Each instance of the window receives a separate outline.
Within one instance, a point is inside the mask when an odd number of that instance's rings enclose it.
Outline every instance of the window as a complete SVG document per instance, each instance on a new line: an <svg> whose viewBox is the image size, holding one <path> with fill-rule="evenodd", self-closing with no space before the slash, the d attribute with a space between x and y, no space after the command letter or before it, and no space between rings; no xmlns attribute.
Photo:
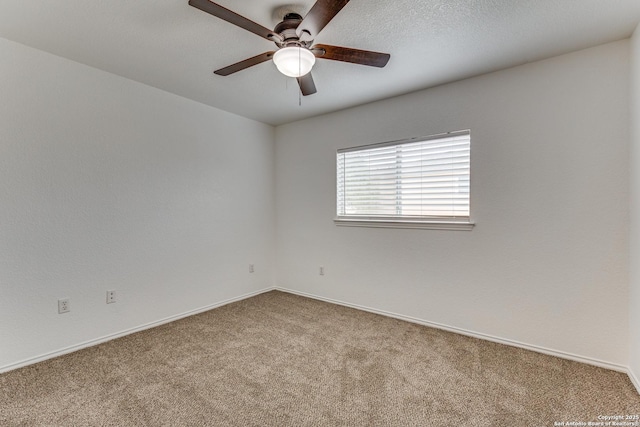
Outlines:
<svg viewBox="0 0 640 427"><path fill-rule="evenodd" d="M470 230L473 225L470 220L470 131L460 131L446 134L337 150L337 211L336 224L358 226L453 229Z"/></svg>

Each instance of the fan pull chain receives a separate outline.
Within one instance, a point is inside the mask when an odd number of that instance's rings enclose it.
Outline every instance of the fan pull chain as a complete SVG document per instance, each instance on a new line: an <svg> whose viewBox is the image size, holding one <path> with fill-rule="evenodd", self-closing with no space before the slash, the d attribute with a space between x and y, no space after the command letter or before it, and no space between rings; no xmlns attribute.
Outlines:
<svg viewBox="0 0 640 427"><path fill-rule="evenodd" d="M299 64L298 63L299 67L298 73L300 76L301 70L301 52L300 48L298 48ZM299 107L301 107L301 93L302 89L301 88L298 90L299 100Z"/></svg>

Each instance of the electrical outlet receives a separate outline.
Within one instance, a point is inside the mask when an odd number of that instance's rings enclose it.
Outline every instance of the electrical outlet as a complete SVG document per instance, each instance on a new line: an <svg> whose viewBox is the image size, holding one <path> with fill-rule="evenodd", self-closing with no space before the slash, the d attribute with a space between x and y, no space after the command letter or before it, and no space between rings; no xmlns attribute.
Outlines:
<svg viewBox="0 0 640 427"><path fill-rule="evenodd" d="M109 290L111 291L107 291L106 298L106 303L108 304L117 302L116 301L116 291L114 290Z"/></svg>
<svg viewBox="0 0 640 427"><path fill-rule="evenodd" d="M326 274L325 273L324 268L323 266L320 266L319 270L319 274L322 275Z"/></svg>
<svg viewBox="0 0 640 427"><path fill-rule="evenodd" d="M250 273L254 273L254 264L249 264L249 271Z"/></svg>
<svg viewBox="0 0 640 427"><path fill-rule="evenodd" d="M70 312L70 299L68 298L58 299L58 313L61 314L65 313Z"/></svg>

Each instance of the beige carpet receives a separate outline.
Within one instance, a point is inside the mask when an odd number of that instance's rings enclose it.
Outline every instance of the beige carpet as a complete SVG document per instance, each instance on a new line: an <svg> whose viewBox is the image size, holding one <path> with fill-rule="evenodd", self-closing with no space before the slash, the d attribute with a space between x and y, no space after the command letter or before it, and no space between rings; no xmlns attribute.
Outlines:
<svg viewBox="0 0 640 427"><path fill-rule="evenodd" d="M0 375L0 425L5 426L347 426L551 426L556 422L594 422L599 415L640 414L640 397L624 374L455 334L280 292L272 292L28 367Z"/></svg>

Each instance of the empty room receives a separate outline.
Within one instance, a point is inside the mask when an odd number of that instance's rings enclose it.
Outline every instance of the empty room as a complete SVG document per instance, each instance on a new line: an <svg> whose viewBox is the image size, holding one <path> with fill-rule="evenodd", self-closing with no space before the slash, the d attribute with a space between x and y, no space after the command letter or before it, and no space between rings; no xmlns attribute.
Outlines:
<svg viewBox="0 0 640 427"><path fill-rule="evenodd" d="M8 1L0 2L0 426L640 426L640 3L636 0L451 0L300 0L296 4L270 0Z"/></svg>

